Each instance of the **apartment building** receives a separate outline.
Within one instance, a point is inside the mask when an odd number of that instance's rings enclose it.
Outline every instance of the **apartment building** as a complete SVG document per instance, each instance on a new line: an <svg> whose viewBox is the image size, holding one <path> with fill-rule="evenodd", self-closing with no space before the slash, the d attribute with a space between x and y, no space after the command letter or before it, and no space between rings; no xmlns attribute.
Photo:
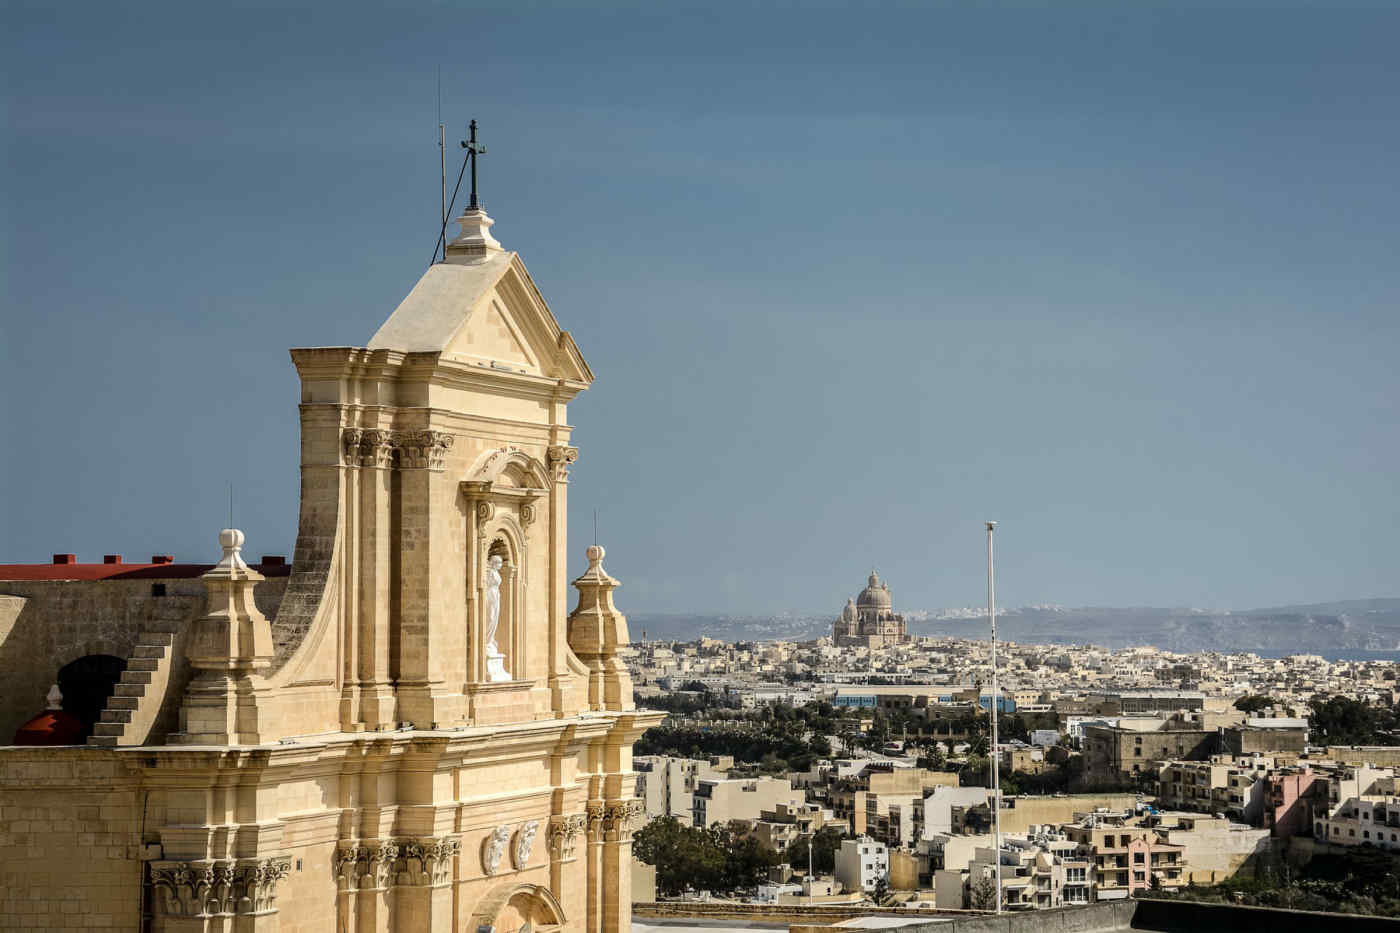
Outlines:
<svg viewBox="0 0 1400 933"><path fill-rule="evenodd" d="M1400 792L1393 769L1362 766L1341 769L1330 781L1327 807L1314 816L1314 835L1318 840L1343 846L1373 845L1388 851L1400 851Z"/></svg>
<svg viewBox="0 0 1400 933"><path fill-rule="evenodd" d="M1297 768L1281 769L1270 773L1265 779L1267 799L1264 816L1265 824L1274 838L1287 839L1297 835L1309 835L1314 831L1314 813L1324 814L1328 812L1330 782L1327 774L1311 769L1307 764Z"/></svg>
<svg viewBox="0 0 1400 933"><path fill-rule="evenodd" d="M1186 884L1184 846L1169 843L1154 829L1131 825L1119 818L1090 815L1080 822L1062 825L1065 837L1079 845L1080 851L1091 862L1093 893L1097 900L1122 899L1156 886L1168 890L1182 887Z"/></svg>
<svg viewBox="0 0 1400 933"><path fill-rule="evenodd" d="M887 878L890 869L889 852L885 845L867 837L843 840L835 861L835 876L846 891L861 891L868 893L874 891L878 879Z"/></svg>
<svg viewBox="0 0 1400 933"><path fill-rule="evenodd" d="M709 759L695 759L664 756L638 756L633 759L634 768L637 772L636 796L642 800L648 820L664 816L673 816L685 823L691 823L694 809L693 795L701 780L721 780L733 763L732 756L722 756Z"/></svg>
<svg viewBox="0 0 1400 933"><path fill-rule="evenodd" d="M1001 863L1002 905L1007 910L1039 910L1089 903L1092 898L1092 862L1077 843L1058 830L1046 829L1024 836L1003 837L1000 852L989 846L978 846L966 868L940 869L934 872L935 903L941 906L969 908L983 905L973 904L975 888L984 877L995 884L997 858Z"/></svg>
<svg viewBox="0 0 1400 933"><path fill-rule="evenodd" d="M830 776L824 789L824 799L836 819L846 821L853 836L871 833L878 827L878 819L871 819L882 814L888 817L891 804L898 804L912 813L912 803L937 787L957 787L958 774L917 768L897 768L883 764L867 767L847 777Z"/></svg>
<svg viewBox="0 0 1400 933"><path fill-rule="evenodd" d="M701 779L692 794L692 825L702 828L735 820L758 821L765 810L776 810L780 803L796 809L805 803L805 792L793 788L786 779L761 777L738 779Z"/></svg>
<svg viewBox="0 0 1400 933"><path fill-rule="evenodd" d="M1268 796L1268 786L1265 780L1277 762L1272 756L1216 754L1204 761L1172 760L1160 765L1157 772L1157 804L1162 808L1225 815L1252 825L1262 824Z"/></svg>
<svg viewBox="0 0 1400 933"><path fill-rule="evenodd" d="M768 848L781 855L799 838L808 838L830 822L825 812L817 805L805 804L795 807L783 801L774 808L762 810L759 819L750 823L747 832Z"/></svg>

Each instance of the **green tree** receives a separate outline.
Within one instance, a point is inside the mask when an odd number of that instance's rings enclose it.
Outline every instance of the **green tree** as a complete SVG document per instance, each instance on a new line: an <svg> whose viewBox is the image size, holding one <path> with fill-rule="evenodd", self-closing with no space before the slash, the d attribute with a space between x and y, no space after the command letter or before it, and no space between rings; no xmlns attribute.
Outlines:
<svg viewBox="0 0 1400 933"><path fill-rule="evenodd" d="M1274 705L1274 701L1272 697L1262 694L1253 694L1240 697L1233 705L1235 709L1251 714Z"/></svg>
<svg viewBox="0 0 1400 933"><path fill-rule="evenodd" d="M969 896L970 905L973 909L984 910L995 910L996 888L994 880L985 874L971 885Z"/></svg>
<svg viewBox="0 0 1400 933"><path fill-rule="evenodd" d="M1396 717L1393 711L1369 705L1361 701L1344 696L1314 697L1310 702L1310 725L1311 741L1320 744L1396 745L1400 743L1395 735Z"/></svg>
<svg viewBox="0 0 1400 933"><path fill-rule="evenodd" d="M792 869L806 871L808 864L808 852L810 847L812 867L816 873L829 873L835 870L835 856L845 835L838 827L828 826L821 829L811 837L800 838L787 848L785 859Z"/></svg>
<svg viewBox="0 0 1400 933"><path fill-rule="evenodd" d="M887 871L878 876L873 887L872 894L873 901L877 904L884 904L890 893L890 889Z"/></svg>

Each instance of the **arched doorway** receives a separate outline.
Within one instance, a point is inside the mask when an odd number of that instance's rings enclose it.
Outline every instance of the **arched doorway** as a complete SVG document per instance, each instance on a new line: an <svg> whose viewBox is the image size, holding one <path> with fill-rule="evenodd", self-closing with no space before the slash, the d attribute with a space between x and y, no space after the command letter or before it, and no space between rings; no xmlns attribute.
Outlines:
<svg viewBox="0 0 1400 933"><path fill-rule="evenodd" d="M533 884L508 882L489 892L477 906L467 930L477 933L489 928L496 933L555 933L565 921L563 910L548 888Z"/></svg>
<svg viewBox="0 0 1400 933"><path fill-rule="evenodd" d="M127 665L127 660L116 656L95 654L82 657L66 664L57 673L57 683L63 695L62 709L83 722L85 728L79 740L86 741Z"/></svg>

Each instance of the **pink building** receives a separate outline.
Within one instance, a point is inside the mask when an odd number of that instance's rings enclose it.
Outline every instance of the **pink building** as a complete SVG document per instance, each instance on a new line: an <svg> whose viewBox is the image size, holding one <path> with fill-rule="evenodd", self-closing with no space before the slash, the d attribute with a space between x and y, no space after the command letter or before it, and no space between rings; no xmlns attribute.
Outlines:
<svg viewBox="0 0 1400 933"><path fill-rule="evenodd" d="M1320 794L1325 808L1328 783L1325 776L1303 766L1302 771L1270 774L1267 778L1267 803L1265 807L1265 817L1272 836L1284 839L1297 835L1308 835L1312 832L1313 801Z"/></svg>

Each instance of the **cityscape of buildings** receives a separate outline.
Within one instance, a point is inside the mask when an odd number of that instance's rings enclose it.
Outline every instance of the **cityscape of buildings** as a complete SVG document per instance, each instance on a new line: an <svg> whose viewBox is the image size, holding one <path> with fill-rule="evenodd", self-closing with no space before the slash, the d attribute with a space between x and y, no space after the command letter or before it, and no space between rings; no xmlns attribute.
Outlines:
<svg viewBox="0 0 1400 933"><path fill-rule="evenodd" d="M989 641L908 637L883 582L872 572L868 585L834 620L831 636L803 642L694 640L638 642L622 650L640 704L677 710L642 744L664 747L671 729L678 747L635 757L638 794L651 821L671 817L700 829L718 825L760 842L777 863L764 882L741 895L757 903L899 903L970 909L989 906L988 880L1001 860L1002 902L1007 909L1053 908L1257 877L1322 851L1361 846L1400 853L1399 747L1319 744L1309 723L1313 701L1339 695L1382 710L1397 704L1397 665L1388 661L1334 661L1306 654L1286 657L1011 643L999 645L1000 696L990 693ZM744 734L771 728L794 710L819 711L799 721L808 747L829 752L797 766L727 754L684 755L685 742L742 747ZM992 753L1013 784L1002 800L1000 850L994 844L985 760ZM814 873L806 860L821 835L834 833L835 864ZM994 703L1002 720L1002 740L994 750L988 746L988 721ZM716 893L690 890L680 896L709 899Z"/></svg>

